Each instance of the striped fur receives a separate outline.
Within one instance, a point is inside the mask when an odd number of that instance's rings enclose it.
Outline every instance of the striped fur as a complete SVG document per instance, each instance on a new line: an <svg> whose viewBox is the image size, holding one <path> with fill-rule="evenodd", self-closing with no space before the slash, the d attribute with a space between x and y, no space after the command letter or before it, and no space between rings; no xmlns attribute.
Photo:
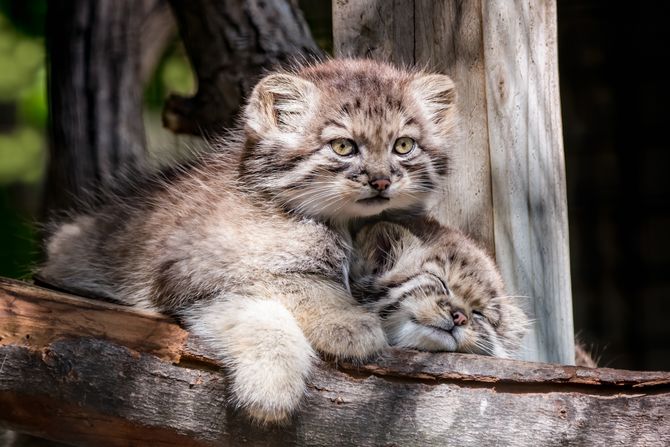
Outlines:
<svg viewBox="0 0 670 447"><path fill-rule="evenodd" d="M452 351L473 353L510 358L517 352L528 324L527 318L514 299L505 294L503 282L493 260L470 239L458 231L425 219L416 222L406 221L405 226L388 222L372 224L363 228L355 239L355 255L351 270L354 296L363 304L380 315L390 343L397 346L432 351ZM454 316L457 311L467 316L467 323L460 325L454 324Z"/></svg>
<svg viewBox="0 0 670 447"><path fill-rule="evenodd" d="M241 164L241 181L252 189L263 192L283 204L285 208L304 215L341 221L357 217L375 215L387 209L399 210L422 206L448 171L450 150L454 143L457 120L453 82L446 76L404 71L371 61L335 60L295 72L272 75L263 80L252 95L246 111L247 130L251 136ZM377 203L360 202L377 194L368 182L377 177L389 178L392 184L382 195L389 201ZM358 146L358 152L350 156L339 156L329 147L329 142L339 138L351 139ZM393 143L400 137L410 137L416 141L415 149L405 156L393 154Z"/></svg>
<svg viewBox="0 0 670 447"><path fill-rule="evenodd" d="M47 242L48 258L41 273L97 295L113 297L128 304L173 313L209 344L230 371L233 401L258 422L285 421L300 402L315 350L335 358L363 359L387 346L378 315L357 304L348 288L349 237L347 221L389 210L406 210L422 206L447 170L448 151L453 143L455 116L453 84L446 76L403 71L384 64L367 61L337 60L268 75L255 87L245 109L241 128L199 161L165 176L157 176L118 191L131 190L132 195L115 197L106 204L58 224ZM328 143L337 138L353 139L361 151L348 157L337 156ZM416 149L404 157L392 153L393 142L401 135L416 139ZM376 193L369 183L373 176L387 176L391 184L383 193L383 199L360 203Z"/></svg>

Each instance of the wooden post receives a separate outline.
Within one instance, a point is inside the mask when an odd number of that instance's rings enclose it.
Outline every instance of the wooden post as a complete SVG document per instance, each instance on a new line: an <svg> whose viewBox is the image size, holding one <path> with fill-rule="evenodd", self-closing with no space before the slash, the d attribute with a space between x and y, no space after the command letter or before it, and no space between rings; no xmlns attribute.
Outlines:
<svg viewBox="0 0 670 447"><path fill-rule="evenodd" d="M338 0L333 2L334 44L337 56L361 56L404 64L414 64L448 74L457 82L462 123L462 143L453 155L453 173L434 212L438 220L463 230L482 242L495 255L511 294L526 296L522 303L535 322L533 331L526 339L524 359L574 364L574 345L570 281L566 195L557 70L556 7L554 0L481 1L379 0Z"/></svg>
<svg viewBox="0 0 670 447"><path fill-rule="evenodd" d="M16 281L0 279L0 426L77 446L106 447L136 445L167 446L397 446L568 445L623 445L658 446L670 444L670 373L626 371L523 362L466 354L430 353L402 350L387 352L365 365L337 364L318 361L310 377L304 401L295 417L282 427L260 427L252 424L228 402L228 383L222 366L198 341L166 316L55 292Z"/></svg>

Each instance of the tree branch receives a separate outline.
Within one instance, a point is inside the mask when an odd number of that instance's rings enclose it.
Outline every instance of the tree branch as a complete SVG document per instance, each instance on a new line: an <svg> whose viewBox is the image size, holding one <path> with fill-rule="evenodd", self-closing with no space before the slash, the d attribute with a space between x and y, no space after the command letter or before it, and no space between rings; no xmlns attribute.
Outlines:
<svg viewBox="0 0 670 447"><path fill-rule="evenodd" d="M295 58L319 56L323 54L314 41L307 25L295 0L226 0L214 2L206 0L169 0L177 19L181 36L196 74L198 83L198 92L192 97L173 95L168 99L163 112L164 125L173 132L199 135L203 132L217 132L232 125L242 100L256 82L263 71Z"/></svg>

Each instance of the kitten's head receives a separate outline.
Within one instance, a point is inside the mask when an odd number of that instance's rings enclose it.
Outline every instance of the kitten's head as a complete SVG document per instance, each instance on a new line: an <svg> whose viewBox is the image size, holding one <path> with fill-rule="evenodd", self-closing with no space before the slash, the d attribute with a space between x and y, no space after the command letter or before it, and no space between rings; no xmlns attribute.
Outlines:
<svg viewBox="0 0 670 447"><path fill-rule="evenodd" d="M512 298L505 295L502 279L492 259L472 241L460 232L434 224L431 234L419 238L401 225L383 222L365 227L356 237L355 256L351 270L353 290L358 300L379 313L390 343L397 346L432 351L447 351L466 352L510 358L517 350L529 324L526 316Z"/></svg>
<svg viewBox="0 0 670 447"><path fill-rule="evenodd" d="M262 79L253 91L245 110L244 121L247 142L241 162L241 181L277 200L287 209L301 214L328 219L344 219L375 215L390 209L409 209L422 206L447 173L449 149L454 144L456 121L454 82L445 75L403 71L389 65L367 60L335 60L285 73L272 74Z"/></svg>

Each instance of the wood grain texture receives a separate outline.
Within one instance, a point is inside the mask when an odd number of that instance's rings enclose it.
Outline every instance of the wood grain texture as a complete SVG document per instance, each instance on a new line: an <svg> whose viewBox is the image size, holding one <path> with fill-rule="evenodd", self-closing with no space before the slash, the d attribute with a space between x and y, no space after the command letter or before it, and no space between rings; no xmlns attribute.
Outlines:
<svg viewBox="0 0 670 447"><path fill-rule="evenodd" d="M524 356L529 360L574 363L574 350L568 245L567 210L558 88L555 2L551 0L534 1L524 0L505 2L415 0L387 2L383 1L341 0L333 2L335 54L370 57L402 64L414 64L449 74L457 82L461 115L462 141L453 155L452 174L434 211L439 221L458 227L478 240L496 256L511 294L529 297L522 301L528 314L536 322L526 342Z"/></svg>
<svg viewBox="0 0 670 447"><path fill-rule="evenodd" d="M0 329L0 425L79 446L157 445L162 446L284 446L475 445L606 445L661 446L670 443L670 373L620 371L500 360L467 354L432 354L398 350L388 352L365 366L319 362L310 380L304 405L290 423L283 427L265 428L253 426L228 403L225 367L212 360L196 339L182 337L183 330L163 316L62 294L14 281L0 279ZM121 338L103 320L114 320L118 329L140 327L163 334L144 344L146 332L131 330ZM159 354L179 350L175 358ZM108 328L104 333L95 328L99 325ZM163 349L155 347L162 339ZM53 336L38 336L39 331Z"/></svg>
<svg viewBox="0 0 670 447"><path fill-rule="evenodd" d="M565 171L562 141L558 80L555 1L546 0L540 2L524 1L497 3L484 2L484 33L490 144L491 149L496 257L509 286L515 293L529 297L527 307L535 321L535 329L526 340L527 358L568 363L574 362L574 350Z"/></svg>

